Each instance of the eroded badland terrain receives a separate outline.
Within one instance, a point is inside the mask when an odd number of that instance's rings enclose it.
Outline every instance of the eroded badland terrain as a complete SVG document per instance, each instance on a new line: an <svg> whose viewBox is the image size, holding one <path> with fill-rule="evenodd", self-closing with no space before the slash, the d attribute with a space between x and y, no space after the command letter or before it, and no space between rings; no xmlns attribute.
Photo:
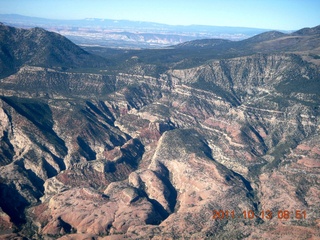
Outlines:
<svg viewBox="0 0 320 240"><path fill-rule="evenodd" d="M237 239L320 239L320 108L320 27L308 28L290 34L267 32L246 40L236 42L225 40L197 40L165 49L143 50L124 50L89 48L85 51L60 35L37 28L26 30L9 27L2 24L0 28L0 138L0 238L9 239Z"/></svg>

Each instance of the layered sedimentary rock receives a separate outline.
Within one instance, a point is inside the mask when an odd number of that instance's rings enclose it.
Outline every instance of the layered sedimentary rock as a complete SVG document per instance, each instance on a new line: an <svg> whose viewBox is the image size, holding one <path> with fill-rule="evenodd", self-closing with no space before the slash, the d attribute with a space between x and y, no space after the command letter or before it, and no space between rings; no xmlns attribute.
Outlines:
<svg viewBox="0 0 320 240"><path fill-rule="evenodd" d="M320 192L319 105L319 65L314 61L306 61L306 55L291 53L259 54L231 58L213 59L189 68L173 68L151 75L146 74L158 68L137 62L125 69L106 72L101 69L93 73L25 65L14 73L1 79L0 120L0 231L4 238L20 237L54 239L124 239L171 239L182 238L205 239L224 239L258 238L277 239L281 237L303 239L320 237L320 227L319 196ZM273 38L284 37L276 34Z"/></svg>

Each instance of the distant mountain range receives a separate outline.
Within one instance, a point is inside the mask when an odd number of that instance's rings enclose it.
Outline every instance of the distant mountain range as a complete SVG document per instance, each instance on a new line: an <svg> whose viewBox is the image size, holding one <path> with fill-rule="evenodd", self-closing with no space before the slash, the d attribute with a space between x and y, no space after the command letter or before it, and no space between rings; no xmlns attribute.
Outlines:
<svg viewBox="0 0 320 240"><path fill-rule="evenodd" d="M128 63L127 59L138 59L141 64L152 64L156 65L161 73L173 66L180 68L193 67L200 65L211 59L222 59L246 56L256 53L270 53L297 52L315 60L320 53L320 44L319 40L320 26L312 28L307 28L288 34L276 31L270 31L262 33L250 38L238 41L234 41L222 39L203 39L188 41L161 49L144 49L140 50L134 49L115 49L97 46L82 46L82 48L76 45L68 39L56 33L48 31L38 27L27 29L11 27L0 23L0 40L1 44L0 55L0 77L5 77L19 70L24 65L44 67L52 68L58 70L101 68L116 66L117 69L125 68L132 63Z"/></svg>
<svg viewBox="0 0 320 240"><path fill-rule="evenodd" d="M226 59L251 55L257 53L269 54L284 53L295 53L301 55L306 60L318 63L320 52L320 44L319 40L320 30L320 26L312 28L305 28L288 34L276 31L270 31L259 34L247 39L236 41L221 39L203 39L190 41L168 47L164 49L127 50L119 49L113 49L102 47L97 47L83 46L84 49L90 53L97 54L108 59L112 59L121 63L125 59L130 59L134 58L139 59L140 64L154 64L160 69L168 69L172 67L181 68L189 68L201 65L207 61L213 59Z"/></svg>
<svg viewBox="0 0 320 240"><path fill-rule="evenodd" d="M137 48L158 48L182 43L188 41L207 38L217 38L233 40L240 40L248 38L263 32L268 31L268 29L264 29L237 27L206 26L202 25L179 26L162 24L157 23L120 20L100 19L94 18L78 20L58 20L30 17L13 14L0 14L0 21L11 26L25 28L41 27L47 30L56 32L67 37L78 45L96 45L108 47Z"/></svg>

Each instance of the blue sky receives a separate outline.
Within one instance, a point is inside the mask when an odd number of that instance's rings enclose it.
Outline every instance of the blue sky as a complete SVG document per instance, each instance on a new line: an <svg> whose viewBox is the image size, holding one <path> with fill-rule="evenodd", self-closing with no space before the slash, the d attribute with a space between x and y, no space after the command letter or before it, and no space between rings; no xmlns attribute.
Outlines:
<svg viewBox="0 0 320 240"><path fill-rule="evenodd" d="M289 30L294 30L306 27L312 27L320 25L320 0L213 0L0 0L0 14L19 14L23 15L55 19L70 19L99 18L156 22L174 25L203 25L226 26L251 27L270 29Z"/></svg>

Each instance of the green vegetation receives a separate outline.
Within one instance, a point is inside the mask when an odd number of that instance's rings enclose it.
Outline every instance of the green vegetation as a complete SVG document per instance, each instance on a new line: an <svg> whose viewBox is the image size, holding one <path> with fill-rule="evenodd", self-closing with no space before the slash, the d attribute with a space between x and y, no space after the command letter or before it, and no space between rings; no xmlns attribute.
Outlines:
<svg viewBox="0 0 320 240"><path fill-rule="evenodd" d="M271 170L278 167L282 160L285 156L287 154L291 151L289 150L292 149L297 146L297 144L293 137L290 141L290 139L285 142L281 143L280 143L272 150L271 150L269 154L274 157L274 160L270 163L266 165L265 164L264 170Z"/></svg>
<svg viewBox="0 0 320 240"><path fill-rule="evenodd" d="M303 78L302 77L297 79L292 79L283 81L276 86L276 90L284 94L288 95L293 92L298 93L312 94L316 94L319 95L320 93L320 78L313 78L311 79Z"/></svg>
<svg viewBox="0 0 320 240"><path fill-rule="evenodd" d="M192 87L197 88L203 90L212 92L225 99L231 103L235 106L239 105L239 103L235 96L231 93L230 92L232 91L228 91L217 85L212 81L210 82L203 78L204 77L199 77L199 78L196 82L191 84Z"/></svg>

